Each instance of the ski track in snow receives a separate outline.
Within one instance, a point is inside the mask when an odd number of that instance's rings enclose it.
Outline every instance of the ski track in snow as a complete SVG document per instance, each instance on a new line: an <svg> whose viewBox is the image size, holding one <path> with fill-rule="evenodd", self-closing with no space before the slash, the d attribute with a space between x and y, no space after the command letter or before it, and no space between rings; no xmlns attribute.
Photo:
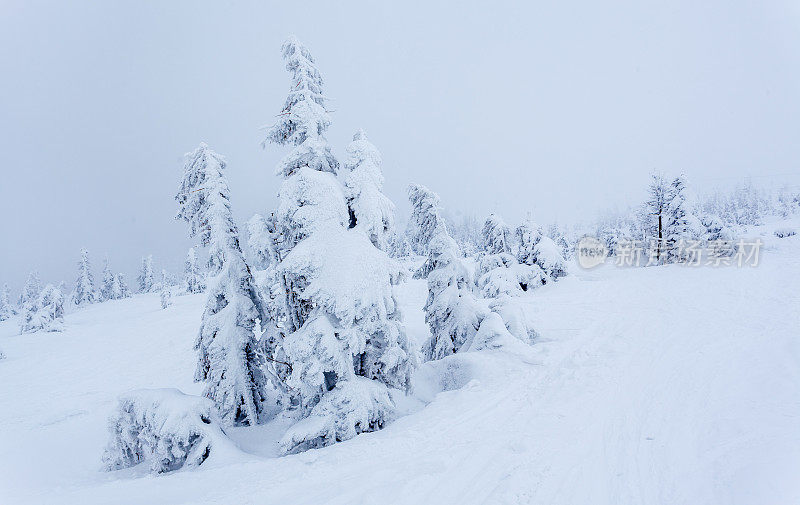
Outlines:
<svg viewBox="0 0 800 505"><path fill-rule="evenodd" d="M192 381L195 356L192 348L205 295L176 297L173 307L161 311L157 293L93 306L66 316L67 332L18 336L15 323L0 323L0 346L9 358L0 363L0 489L3 503L372 504L376 503L539 504L800 504L800 384L800 240L796 237L780 240L764 236L769 246L757 268L689 268L677 266L625 269L607 265L591 271L577 270L556 284L546 286L526 298L542 337L531 348L460 354L421 368L420 374L448 368L462 387L438 393L430 404L383 429L328 448L280 458L271 457L273 440L248 449L237 460L210 462L197 470L153 477L135 469L112 473L100 472L100 459L107 436L106 420L121 393L133 388L174 387L196 395L202 388ZM425 281L408 280L398 291L410 338L419 344L428 336L421 308L426 296ZM243 446L259 432L277 439L282 431L269 425L249 434L235 430L234 437Z"/></svg>

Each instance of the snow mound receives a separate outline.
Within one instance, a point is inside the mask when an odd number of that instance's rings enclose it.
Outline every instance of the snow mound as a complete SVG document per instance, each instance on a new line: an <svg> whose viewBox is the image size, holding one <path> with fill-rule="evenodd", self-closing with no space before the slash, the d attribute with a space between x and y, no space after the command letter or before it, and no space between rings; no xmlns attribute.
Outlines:
<svg viewBox="0 0 800 505"><path fill-rule="evenodd" d="M490 305L490 310L500 316L510 334L522 342L529 344L533 344L539 334L534 328L535 324L531 312L529 304L525 301L515 297L503 296L493 301Z"/></svg>
<svg viewBox="0 0 800 505"><path fill-rule="evenodd" d="M204 463L212 454L234 452L235 448L221 427L214 403L206 398L187 395L176 389L133 390L120 398L117 412L111 417L109 427L111 437L103 458L107 470L111 471L135 466L148 461L152 473L159 474L174 471L186 467L196 467Z"/></svg>

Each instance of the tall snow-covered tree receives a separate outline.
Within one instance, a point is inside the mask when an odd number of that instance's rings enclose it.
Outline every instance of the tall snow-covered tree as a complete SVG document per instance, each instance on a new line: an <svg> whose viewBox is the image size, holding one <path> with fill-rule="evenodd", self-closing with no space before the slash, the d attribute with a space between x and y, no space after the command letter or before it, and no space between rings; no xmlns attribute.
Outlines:
<svg viewBox="0 0 800 505"><path fill-rule="evenodd" d="M131 291L124 279L123 274L119 273L115 275L115 280L113 285L112 292L114 299L130 298L132 295Z"/></svg>
<svg viewBox="0 0 800 505"><path fill-rule="evenodd" d="M286 66L291 75L291 88L277 122L268 129L264 145L269 142L281 145L291 145L296 147L279 163L278 172L289 178L300 167L306 167L316 171L336 173L340 165L333 155L324 134L332 122L325 106L325 98L322 91L323 80L309 51L295 37L290 37L281 47Z"/></svg>
<svg viewBox="0 0 800 505"><path fill-rule="evenodd" d="M537 266L551 279L555 280L566 275L566 263L561 253L561 248L549 237L543 234L540 227L528 217L515 231L518 246L517 259L522 265Z"/></svg>
<svg viewBox="0 0 800 505"><path fill-rule="evenodd" d="M428 257L426 261L427 268L428 294L425 306L426 319L431 331L431 338L423 344L422 352L425 359L430 360L438 359L458 351L475 335L485 314L485 310L479 305L472 292L472 280L469 271L461 259L461 253L456 242L449 236L446 225L441 215L438 195L422 185L411 185L408 189L408 195L413 208L412 212L414 240L418 247L427 251Z"/></svg>
<svg viewBox="0 0 800 505"><path fill-rule="evenodd" d="M665 245L666 241L665 228L668 222L669 196L670 191L669 186L664 177L658 174L653 174L649 190L649 198L647 201L647 211L649 227L646 231L648 240L652 241L650 254L654 259L655 263L660 264L666 261L666 251Z"/></svg>
<svg viewBox="0 0 800 505"><path fill-rule="evenodd" d="M101 286L99 293L99 301L104 301L116 299L114 294L115 288L116 277L111 271L108 259L106 257L102 274Z"/></svg>
<svg viewBox="0 0 800 505"><path fill-rule="evenodd" d="M500 216L493 213L488 216L484 224L482 231L482 236L484 244L484 251L488 254L511 253L511 234L510 229Z"/></svg>
<svg viewBox="0 0 800 505"><path fill-rule="evenodd" d="M53 286L48 284L42 291L35 303L30 303L26 304L21 320L20 333L29 333L39 331L47 331L52 332L63 331L64 325L64 297L60 290Z"/></svg>
<svg viewBox="0 0 800 505"><path fill-rule="evenodd" d="M427 255L429 245L440 226L444 231L448 231L441 213L441 206L439 196L421 184L411 184L408 189L408 195L412 208L412 212L408 224L408 236L413 251L420 255Z"/></svg>
<svg viewBox="0 0 800 505"><path fill-rule="evenodd" d="M530 265L535 264L534 256L535 254L535 247L539 242L543 235L541 228L528 217L521 225L516 228L515 233L517 244L517 258L520 263Z"/></svg>
<svg viewBox="0 0 800 505"><path fill-rule="evenodd" d="M39 272L34 271L29 274L19 298L19 306L20 310L24 309L25 305L38 303L38 298L42 288L38 273Z"/></svg>
<svg viewBox="0 0 800 505"><path fill-rule="evenodd" d="M347 148L348 157L344 165L347 171L344 182L349 214L349 226L358 228L365 232L375 246L380 249L386 251L388 237L394 225L394 218L395 206L388 197L382 193L384 178L381 169L382 160L379 151L367 138L364 130L359 130L354 136L352 141Z"/></svg>
<svg viewBox="0 0 800 505"><path fill-rule="evenodd" d="M194 294L203 292L205 289L205 281L204 276L199 267L195 249L193 247L188 250L186 259L184 265L184 281L186 293Z"/></svg>
<svg viewBox="0 0 800 505"><path fill-rule="evenodd" d="M87 249L81 249L81 257L78 263L79 271L78 276L72 298L72 302L77 306L81 306L97 302L97 294L95 290L88 253Z"/></svg>
<svg viewBox="0 0 800 505"><path fill-rule="evenodd" d="M387 387L406 389L409 385L413 355L399 318L392 287L401 277L401 268L370 241L366 232L356 226L352 230L344 190L336 177L339 165L333 156L324 134L330 124L322 89L322 79L309 51L292 37L283 46L282 51L292 78L292 87L277 124L269 130L267 140L280 145L289 144L294 148L279 164L276 172L284 178L279 194L280 202L275 217L277 275L283 285L283 299L276 302L281 315L267 329L270 345L265 350L290 396L305 418L289 431L281 443L285 452L295 452L344 440L364 431L379 430L392 415L393 405Z"/></svg>
<svg viewBox="0 0 800 505"><path fill-rule="evenodd" d="M667 195L668 200L667 204L666 221L664 228L664 236L666 241L667 261L672 262L683 261L681 252L678 246L679 242L683 240L691 240L693 237L692 228L689 220L694 218L689 214L686 202L685 187L685 180L682 175L675 178L670 185Z"/></svg>
<svg viewBox="0 0 800 505"><path fill-rule="evenodd" d="M194 379L205 383L204 395L214 401L224 422L228 424L254 424L258 422L265 396L266 380L258 353L258 344L254 331L260 315L260 309L250 270L244 259L239 240L238 230L232 215L229 188L224 173L226 162L203 143L194 151L187 154L182 181L176 199L179 205L178 219L183 219L189 224L191 237L199 236L201 243L209 248L209 269L211 276L207 291L208 295L195 348L198 352L198 363Z"/></svg>
<svg viewBox="0 0 800 505"><path fill-rule="evenodd" d="M166 284L162 284L162 287L160 293L160 298L161 308L165 309L172 305L172 291L170 286Z"/></svg>
<svg viewBox="0 0 800 505"><path fill-rule="evenodd" d="M154 286L153 258L151 254L144 258L143 256L139 275L137 278L139 293L147 293L152 291Z"/></svg>
<svg viewBox="0 0 800 505"><path fill-rule="evenodd" d="M10 290L7 284L3 284L3 288L0 292L0 321L6 320L12 317L16 314L16 307L12 304Z"/></svg>

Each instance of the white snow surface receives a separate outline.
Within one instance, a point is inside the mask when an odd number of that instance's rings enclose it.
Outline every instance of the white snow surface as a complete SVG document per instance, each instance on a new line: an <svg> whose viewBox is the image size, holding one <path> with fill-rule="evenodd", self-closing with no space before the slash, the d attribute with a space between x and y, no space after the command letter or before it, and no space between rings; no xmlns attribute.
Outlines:
<svg viewBox="0 0 800 505"><path fill-rule="evenodd" d="M175 388L198 395L203 385L192 382L196 355L192 349L206 295L178 296L169 310L161 310L157 292L92 305L67 315L64 333L19 334L16 318L0 323L0 346L8 357L0 362L0 502L11 504L296 504L590 504L800 504L800 378L800 236L777 239L769 225L751 232L765 242L756 268L693 268L674 265L646 268L619 268L609 264L589 271L573 267L571 275L518 298L539 335L531 347L513 338L492 339L506 346L458 354L421 365L416 374L414 397L395 399L403 416L382 429L326 448L278 458L278 443L291 421L281 417L267 425L226 430L239 449L221 460L155 477L133 469L103 472L101 457L108 440L107 423L119 396L138 388ZM425 280L408 280L397 288L410 339L419 345L428 337L422 309L426 293Z"/></svg>

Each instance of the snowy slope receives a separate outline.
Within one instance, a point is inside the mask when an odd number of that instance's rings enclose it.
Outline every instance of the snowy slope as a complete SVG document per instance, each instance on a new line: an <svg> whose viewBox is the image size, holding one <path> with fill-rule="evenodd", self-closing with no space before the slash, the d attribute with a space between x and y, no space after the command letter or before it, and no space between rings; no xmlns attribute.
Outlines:
<svg viewBox="0 0 800 505"><path fill-rule="evenodd" d="M201 391L191 380L195 360L191 348L200 317L203 295L176 297L174 306L161 311L157 294L92 306L67 316L65 334L16 335L15 325L0 322L0 347L9 358L0 362L0 494L2 503L74 503L365 504L378 503L705 504L800 503L800 289L800 236L778 240L765 232L762 264L755 268L688 268L676 266L630 269L608 266L576 273L526 298L542 337L533 347L516 346L500 351L462 354L422 366L417 375L417 397L431 403L396 421L383 430L326 448L284 458L274 458L270 445L280 434L280 423L233 433L243 450L239 458L157 478L131 471L101 473L100 458L106 439L105 424L119 394L137 387L176 387L189 394ZM399 289L410 336L417 342L424 340L425 281L411 281Z"/></svg>

